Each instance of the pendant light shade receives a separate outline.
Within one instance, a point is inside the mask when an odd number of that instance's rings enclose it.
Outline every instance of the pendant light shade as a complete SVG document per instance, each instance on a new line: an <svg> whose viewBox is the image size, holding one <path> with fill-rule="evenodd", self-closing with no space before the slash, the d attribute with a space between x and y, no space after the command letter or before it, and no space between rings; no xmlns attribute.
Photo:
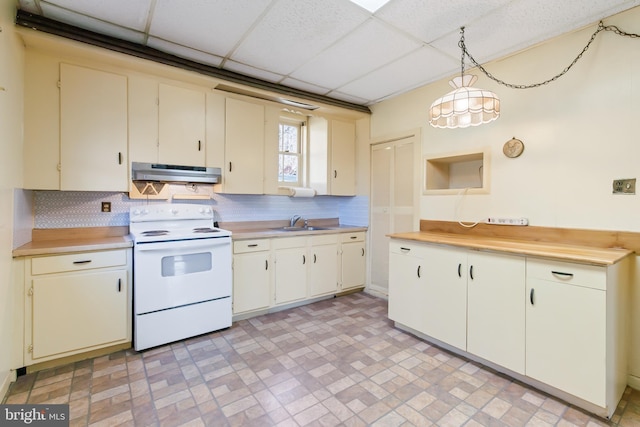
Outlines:
<svg viewBox="0 0 640 427"><path fill-rule="evenodd" d="M464 128L470 126L475 126L490 122L498 118L500 114L500 101L495 93L491 91L470 87L477 80L477 76L468 74L456 77L448 83L455 89L432 103L429 112L429 122L433 127L444 128Z"/></svg>

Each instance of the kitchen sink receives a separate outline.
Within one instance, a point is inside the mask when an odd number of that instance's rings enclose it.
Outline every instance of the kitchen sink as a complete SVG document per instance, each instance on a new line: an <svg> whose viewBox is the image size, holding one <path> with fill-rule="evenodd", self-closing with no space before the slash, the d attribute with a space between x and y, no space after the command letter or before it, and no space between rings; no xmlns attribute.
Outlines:
<svg viewBox="0 0 640 427"><path fill-rule="evenodd" d="M309 226L307 227L285 226L280 228L276 228L276 230L287 231L311 231L324 230L328 230L332 228L323 227Z"/></svg>

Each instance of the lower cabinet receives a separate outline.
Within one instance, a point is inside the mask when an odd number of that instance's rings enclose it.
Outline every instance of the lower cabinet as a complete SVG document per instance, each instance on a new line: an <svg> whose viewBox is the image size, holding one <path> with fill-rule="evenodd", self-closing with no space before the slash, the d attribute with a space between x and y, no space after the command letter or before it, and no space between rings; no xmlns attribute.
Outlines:
<svg viewBox="0 0 640 427"><path fill-rule="evenodd" d="M35 257L27 259L25 275L25 366L131 341L131 252L128 248L115 250Z"/></svg>
<svg viewBox="0 0 640 427"><path fill-rule="evenodd" d="M328 235L320 235L309 237L309 243L308 292L309 296L313 297L331 294L335 294L338 290L338 236L334 234Z"/></svg>
<svg viewBox="0 0 640 427"><path fill-rule="evenodd" d="M307 262L306 237L277 238L273 240L275 268L274 301L275 305L292 302L304 299L307 295Z"/></svg>
<svg viewBox="0 0 640 427"><path fill-rule="evenodd" d="M505 254L469 251L468 261L467 312L467 351L523 375L525 371L525 300L524 295L525 273L525 257Z"/></svg>
<svg viewBox="0 0 640 427"><path fill-rule="evenodd" d="M365 286L366 272L365 232L356 232L354 233L348 233L340 234L339 241L340 241L339 260L339 290L344 291Z"/></svg>
<svg viewBox="0 0 640 427"><path fill-rule="evenodd" d="M529 380L549 392L562 392L559 396L602 416L611 417L626 387L628 295L629 267L628 258L613 265L600 266L548 260L521 255L479 251L458 247L391 239L389 259L389 318L398 324L503 368L525 381Z"/></svg>
<svg viewBox="0 0 640 427"><path fill-rule="evenodd" d="M233 243L233 314L268 308L270 304L270 291L272 264L271 266L270 239L241 240Z"/></svg>
<svg viewBox="0 0 640 427"><path fill-rule="evenodd" d="M526 364L526 375L603 407L609 406L613 411L626 385L624 334L615 328L619 323L620 316L624 316L626 303L612 277L616 275L616 265L608 269L603 267L546 261L529 261L527 273L527 292L526 313L527 317Z"/></svg>
<svg viewBox="0 0 640 427"><path fill-rule="evenodd" d="M260 313L273 307L284 306L334 294L345 289L363 287L365 283L365 263L364 256L365 232L350 233L316 234L305 236L278 237L234 241L233 270L233 315L241 315L245 318Z"/></svg>

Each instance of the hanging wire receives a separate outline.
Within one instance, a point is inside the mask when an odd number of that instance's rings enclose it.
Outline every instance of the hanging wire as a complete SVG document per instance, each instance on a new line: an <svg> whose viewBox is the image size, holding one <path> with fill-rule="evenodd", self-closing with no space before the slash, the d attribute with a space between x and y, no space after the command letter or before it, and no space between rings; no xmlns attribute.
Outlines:
<svg viewBox="0 0 640 427"><path fill-rule="evenodd" d="M464 27L461 27L461 37L458 44L462 51L462 71L464 75L464 57L467 56L471 62L485 75L492 80L500 84L513 89L525 89L534 88L549 84L566 74L581 58L588 49L599 33L603 31L610 31L620 36L632 38L640 38L640 34L628 33L613 25L605 26L601 20L596 30L592 35L587 44L571 63L558 74L542 82L524 85L525 84L514 84L508 83L496 77L488 71L479 63L475 59L468 51L465 43L464 32Z"/></svg>

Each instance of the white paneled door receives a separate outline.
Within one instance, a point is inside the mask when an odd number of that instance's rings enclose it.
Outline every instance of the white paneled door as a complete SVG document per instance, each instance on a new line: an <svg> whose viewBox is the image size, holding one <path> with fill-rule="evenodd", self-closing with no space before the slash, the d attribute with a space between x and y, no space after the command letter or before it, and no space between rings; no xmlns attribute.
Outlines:
<svg viewBox="0 0 640 427"><path fill-rule="evenodd" d="M419 227L419 209L417 192L419 177L417 173L419 169L420 148L419 143L420 139L418 134L413 134L405 137L379 143L371 146L371 218L370 222L371 250L371 291L388 294L389 259L389 241L388 234L397 232L416 231Z"/></svg>

